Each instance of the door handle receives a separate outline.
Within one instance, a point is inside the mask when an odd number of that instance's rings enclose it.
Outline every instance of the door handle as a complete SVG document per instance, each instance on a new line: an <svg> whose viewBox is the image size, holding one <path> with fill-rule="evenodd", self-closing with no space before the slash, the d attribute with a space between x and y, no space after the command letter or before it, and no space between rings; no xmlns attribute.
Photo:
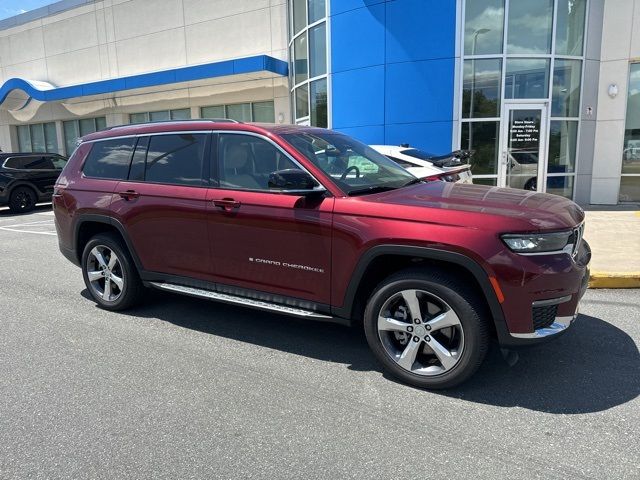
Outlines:
<svg viewBox="0 0 640 480"><path fill-rule="evenodd" d="M225 198L223 199L219 199L213 200L213 204L217 207L221 208L225 211L229 212L240 207L241 202L230 198Z"/></svg>
<svg viewBox="0 0 640 480"><path fill-rule="evenodd" d="M132 200L139 197L140 195L139 193L133 190L129 190L121 192L118 193L120 197L127 201Z"/></svg>

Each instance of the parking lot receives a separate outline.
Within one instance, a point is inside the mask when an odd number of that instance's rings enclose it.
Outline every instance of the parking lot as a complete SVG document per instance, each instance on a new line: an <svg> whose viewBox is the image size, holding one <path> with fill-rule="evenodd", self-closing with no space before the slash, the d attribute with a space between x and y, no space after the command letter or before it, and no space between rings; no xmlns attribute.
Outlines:
<svg viewBox="0 0 640 480"><path fill-rule="evenodd" d="M405 386L382 374L370 353L359 330L313 322L151 291L145 304L125 314L102 311L87 297L80 271L59 254L50 208L44 205L31 214L16 216L0 209L0 478L437 478L640 478L640 291L588 291L573 331L550 344L521 352L518 364L509 368L495 348L477 375L464 386L448 392L428 392Z"/></svg>

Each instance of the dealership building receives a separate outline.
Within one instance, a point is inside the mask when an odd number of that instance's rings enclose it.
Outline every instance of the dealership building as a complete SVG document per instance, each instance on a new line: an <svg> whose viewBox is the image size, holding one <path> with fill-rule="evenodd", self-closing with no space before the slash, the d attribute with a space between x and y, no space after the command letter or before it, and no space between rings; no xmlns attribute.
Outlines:
<svg viewBox="0 0 640 480"><path fill-rule="evenodd" d="M65 0L0 21L0 148L4 151L45 151L71 155L79 136L113 125L170 119L227 118L244 121L306 124L332 128L371 144L410 145L438 154L461 148L475 150L472 161L474 182L561 194L582 204L640 203L640 0L83 0Z"/></svg>

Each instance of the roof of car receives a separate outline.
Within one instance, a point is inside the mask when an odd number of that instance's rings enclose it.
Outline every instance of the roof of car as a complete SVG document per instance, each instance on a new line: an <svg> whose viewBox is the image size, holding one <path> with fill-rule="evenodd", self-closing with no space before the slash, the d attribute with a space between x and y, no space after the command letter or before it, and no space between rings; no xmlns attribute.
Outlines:
<svg viewBox="0 0 640 480"><path fill-rule="evenodd" d="M0 158L3 159L10 157L29 156L38 156L42 155L51 156L64 157L58 153L44 152L0 152Z"/></svg>
<svg viewBox="0 0 640 480"><path fill-rule="evenodd" d="M258 133L265 135L274 134L278 135L288 133L305 131L310 133L314 131L327 131L317 127L302 126L298 125L261 123L246 123L223 120L194 119L192 120L166 121L124 125L112 127L84 136L81 140L83 142L116 137L135 135L159 133L204 130L202 131L217 130L244 131Z"/></svg>

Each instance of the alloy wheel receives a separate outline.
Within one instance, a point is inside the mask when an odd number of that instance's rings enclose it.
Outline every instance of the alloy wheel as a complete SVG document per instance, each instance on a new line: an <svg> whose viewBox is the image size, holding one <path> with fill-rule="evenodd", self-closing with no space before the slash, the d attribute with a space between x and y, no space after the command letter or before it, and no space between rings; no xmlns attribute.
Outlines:
<svg viewBox="0 0 640 480"><path fill-rule="evenodd" d="M385 351L400 367L411 373L424 376L435 376L449 371L457 365L464 351L464 331L458 315L445 301L433 294L423 290L402 290L391 296L383 305L379 313L377 325L378 335Z"/></svg>
<svg viewBox="0 0 640 480"><path fill-rule="evenodd" d="M121 263L114 251L107 247L102 245L98 245L91 250L87 259L86 266L87 277L94 294L99 297L108 302L114 302L123 294L124 288L124 277Z"/></svg>

